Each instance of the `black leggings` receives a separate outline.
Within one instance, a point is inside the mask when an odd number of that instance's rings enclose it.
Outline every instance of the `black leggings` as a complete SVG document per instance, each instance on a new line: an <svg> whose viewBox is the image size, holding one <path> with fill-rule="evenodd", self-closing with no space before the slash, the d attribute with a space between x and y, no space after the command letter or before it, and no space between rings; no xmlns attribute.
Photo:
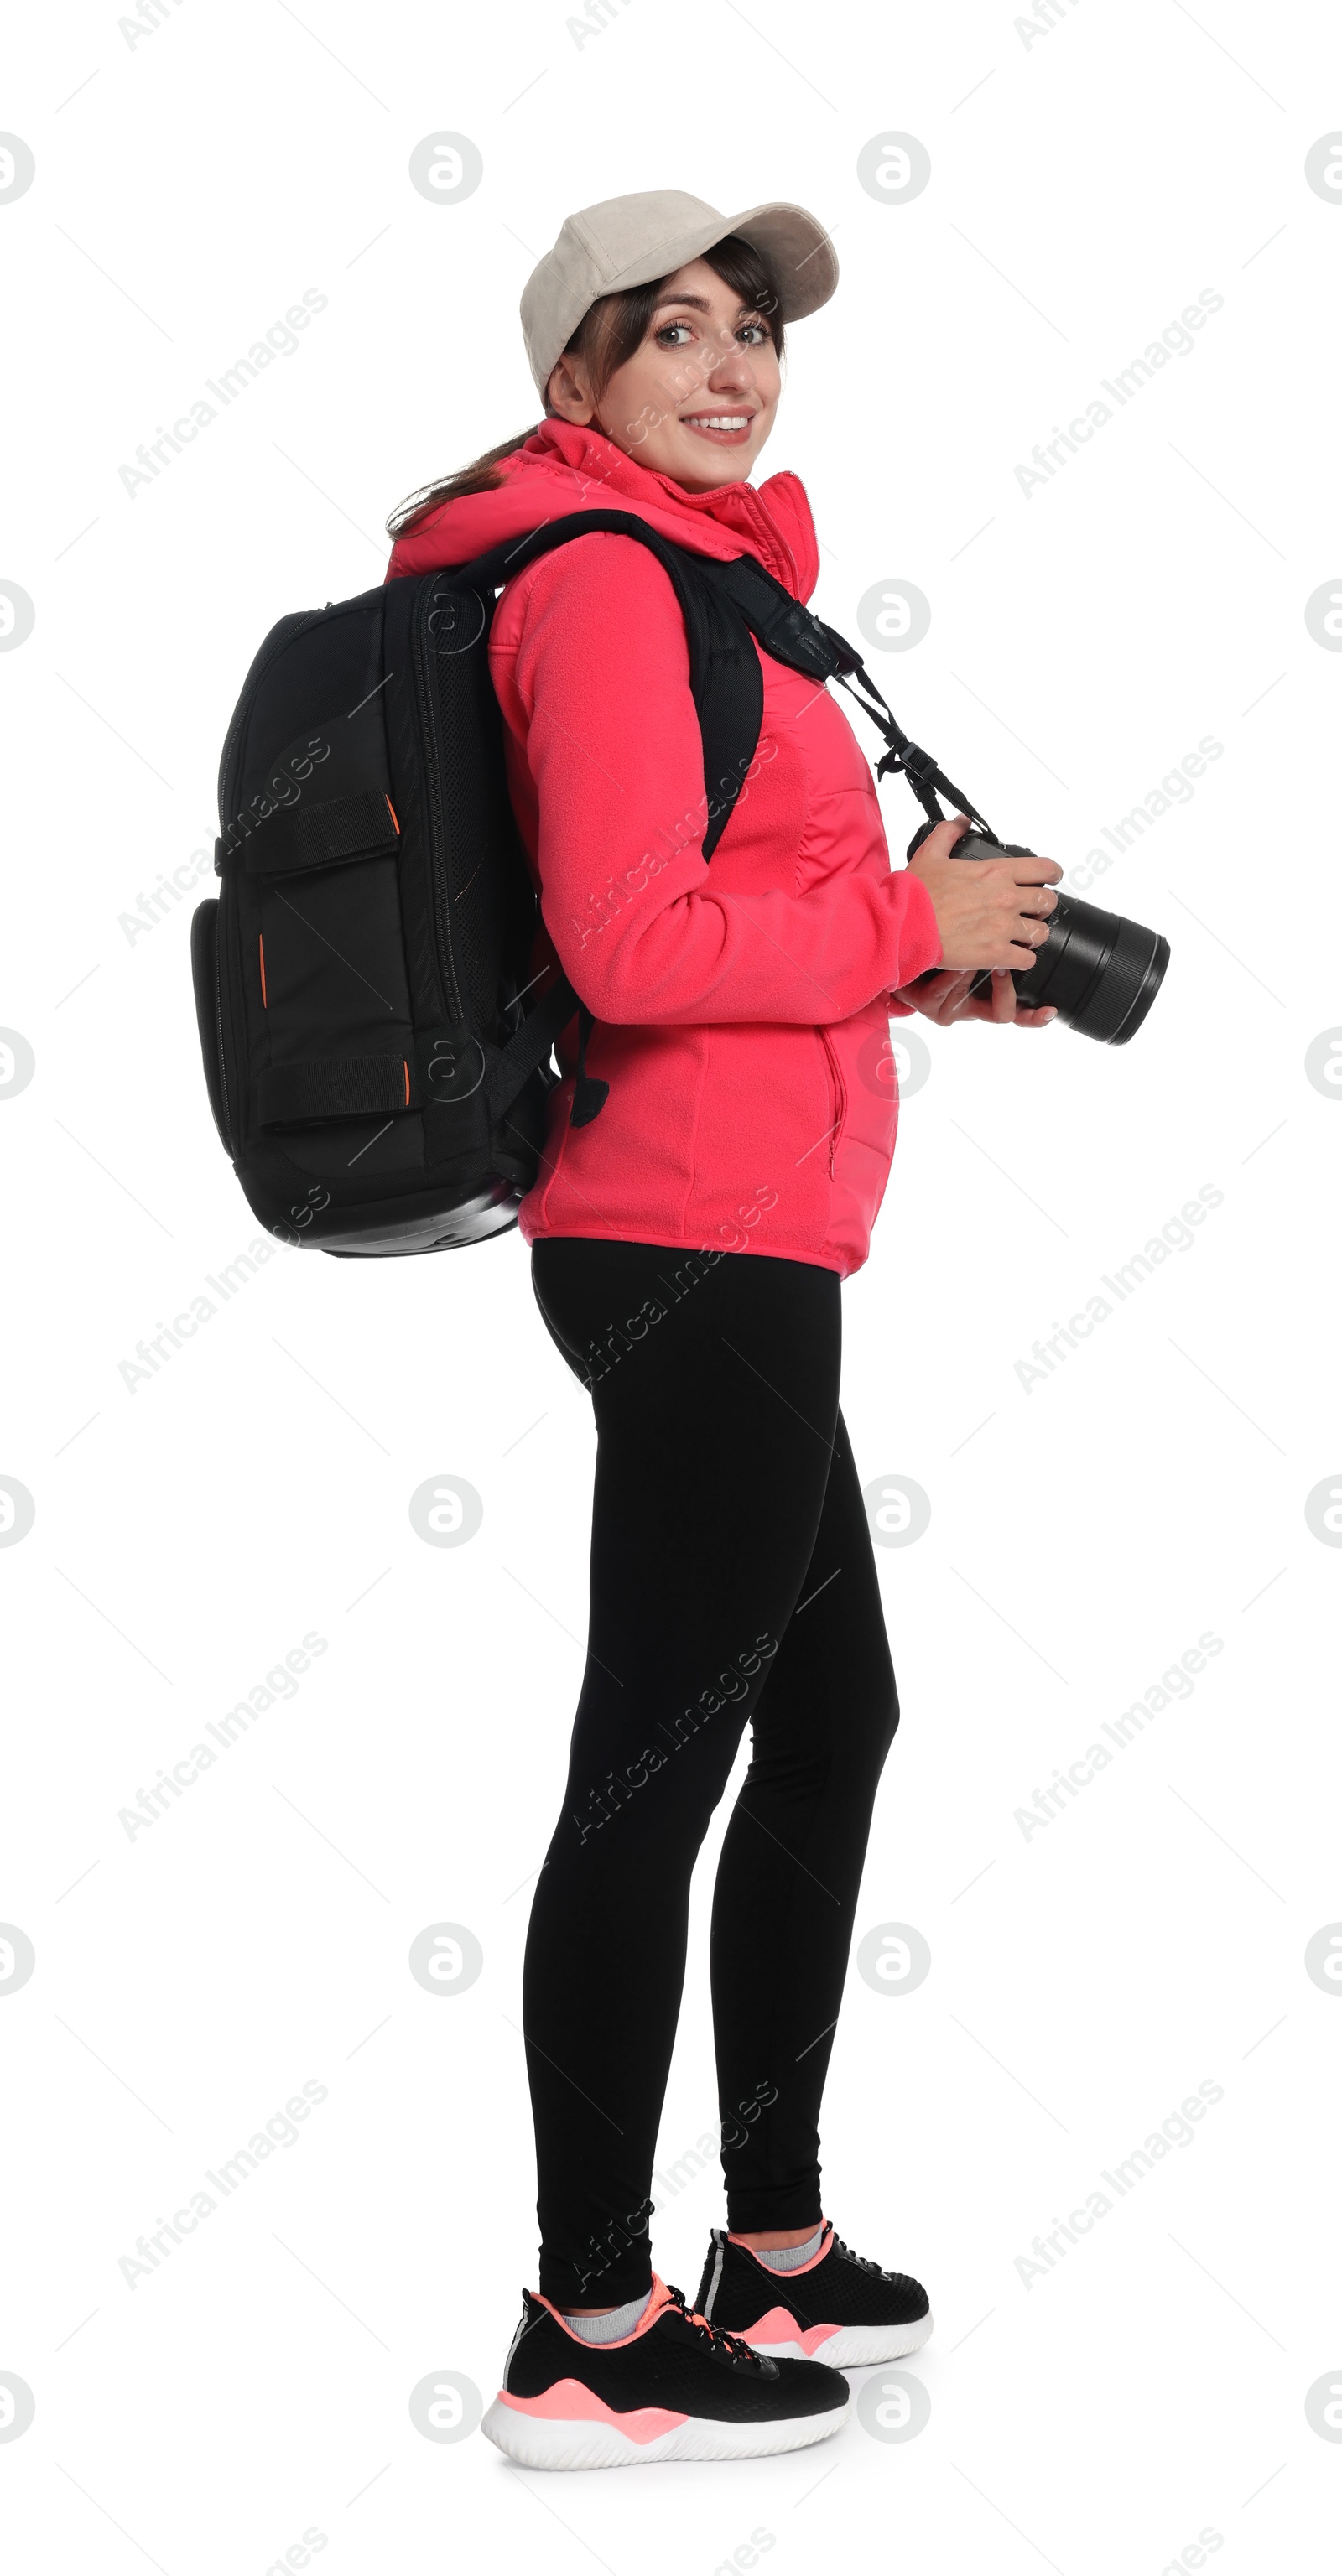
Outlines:
<svg viewBox="0 0 1342 2576"><path fill-rule="evenodd" d="M648 2287L650 2180L684 1974L691 1870L749 1717L753 1755L721 1849L711 1920L711 1980L728 2224L742 2230L801 2227L821 2219L817 2118L846 1968L874 1795L899 1714L863 1497L839 1407L840 1279L819 1266L754 1254L700 1254L616 1241L550 1237L533 1247L533 1284L542 1315L563 1356L592 1391L598 1438L592 1534L589 1642L563 1806L531 1908L524 1977L524 2024L537 2145L542 2292L560 2305L620 2304Z"/></svg>

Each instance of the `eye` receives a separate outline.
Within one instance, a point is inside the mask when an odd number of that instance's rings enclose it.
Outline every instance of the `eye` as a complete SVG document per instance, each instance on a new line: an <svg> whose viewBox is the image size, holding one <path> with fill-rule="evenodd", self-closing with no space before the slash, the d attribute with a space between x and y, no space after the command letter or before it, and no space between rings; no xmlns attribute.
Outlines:
<svg viewBox="0 0 1342 2576"><path fill-rule="evenodd" d="M667 324L658 329L655 335L657 345L667 347L683 346L693 334L693 327L688 321L679 320ZM686 338L678 339L671 336L678 333L684 334Z"/></svg>
<svg viewBox="0 0 1342 2576"><path fill-rule="evenodd" d="M763 321L756 320L740 327L737 337L749 345L762 346L771 336L767 326Z"/></svg>

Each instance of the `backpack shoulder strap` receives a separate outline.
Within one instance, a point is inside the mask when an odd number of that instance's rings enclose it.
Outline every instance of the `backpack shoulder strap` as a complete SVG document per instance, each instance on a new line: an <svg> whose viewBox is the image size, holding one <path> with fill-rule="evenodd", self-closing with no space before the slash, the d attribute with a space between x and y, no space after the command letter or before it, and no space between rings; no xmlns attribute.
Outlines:
<svg viewBox="0 0 1342 2576"><path fill-rule="evenodd" d="M735 601L705 576L709 561L663 538L634 513L595 508L564 515L461 566L447 569L452 582L484 594L500 586L541 556L584 534L604 532L630 536L653 553L669 576L684 618L689 651L690 682L700 723L708 817L702 853L709 860L730 817L758 743L763 711L763 675L749 629Z"/></svg>
<svg viewBox="0 0 1342 2576"><path fill-rule="evenodd" d="M838 679L880 729L889 747L877 767L877 775L904 772L931 822L943 820L938 791L995 837L974 804L944 775L935 758L905 735L855 649L774 579L754 557L744 556L725 562L713 561L705 566L707 580L731 599L760 645L774 658L819 680Z"/></svg>
<svg viewBox="0 0 1342 2576"><path fill-rule="evenodd" d="M701 731L707 812L701 855L709 861L731 814L758 744L763 712L763 673L749 628L735 602L703 578L704 559L663 539L634 513L597 509L565 514L458 567L445 568L452 584L478 592L492 611L492 593L533 561L580 536L592 533L623 534L644 545L661 563L672 584L686 627L691 687ZM595 1021L567 978L562 975L509 1043L496 1078L500 1099L511 1098L528 1070L548 1054L553 1039L577 1010L578 1061L570 1124L581 1128L598 1116L608 1094L608 1083L586 1072L586 1048Z"/></svg>

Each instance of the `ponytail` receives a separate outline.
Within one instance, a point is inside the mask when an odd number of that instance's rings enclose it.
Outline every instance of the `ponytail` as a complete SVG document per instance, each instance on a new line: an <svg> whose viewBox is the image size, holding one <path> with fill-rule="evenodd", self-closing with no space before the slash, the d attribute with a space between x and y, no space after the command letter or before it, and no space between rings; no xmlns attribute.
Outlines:
<svg viewBox="0 0 1342 2576"><path fill-rule="evenodd" d="M502 461L522 448L535 433L537 424L486 452L464 468L414 492L396 506L386 521L387 534L394 540L409 532L417 522L440 504L466 495L497 488L505 479L498 469Z"/></svg>

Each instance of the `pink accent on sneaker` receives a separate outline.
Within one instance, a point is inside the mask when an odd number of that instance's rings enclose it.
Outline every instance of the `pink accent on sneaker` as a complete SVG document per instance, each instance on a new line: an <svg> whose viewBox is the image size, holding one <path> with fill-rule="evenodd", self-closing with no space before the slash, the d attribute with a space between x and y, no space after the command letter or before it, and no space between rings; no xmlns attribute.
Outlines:
<svg viewBox="0 0 1342 2576"><path fill-rule="evenodd" d="M523 2399L500 2389L498 2402L529 2416L551 2420L604 2422L618 2428L625 2437L642 2447L688 2421L685 2415L656 2407L640 2408L621 2413L614 2410L581 2382L568 2378L555 2383L539 2397Z"/></svg>
<svg viewBox="0 0 1342 2576"><path fill-rule="evenodd" d="M789 2311L775 2305L750 2326L734 2330L750 2346L799 2345L808 2359L813 2358L820 2346L837 2333L837 2325L826 2323L803 2329Z"/></svg>
<svg viewBox="0 0 1342 2576"><path fill-rule="evenodd" d="M651 2295L644 2311L629 2335L596 2344L589 2344L585 2338L574 2334L562 2313L543 2293L533 2293L540 2304L549 2310L566 2334L588 2352L602 2352L618 2350L631 2343L650 2329L669 2302L669 2292L660 2277L654 2272L651 2277Z"/></svg>
<svg viewBox="0 0 1342 2576"><path fill-rule="evenodd" d="M776 2271L766 2263L760 2262L760 2269L781 2285L792 2279L800 2278L825 2260L832 2248L834 2235L832 2223L822 2221L823 2231L820 2246L816 2254L804 2263L788 2267L784 2272ZM744 2244L741 2237L729 2231L729 2240L759 2261L756 2249Z"/></svg>

